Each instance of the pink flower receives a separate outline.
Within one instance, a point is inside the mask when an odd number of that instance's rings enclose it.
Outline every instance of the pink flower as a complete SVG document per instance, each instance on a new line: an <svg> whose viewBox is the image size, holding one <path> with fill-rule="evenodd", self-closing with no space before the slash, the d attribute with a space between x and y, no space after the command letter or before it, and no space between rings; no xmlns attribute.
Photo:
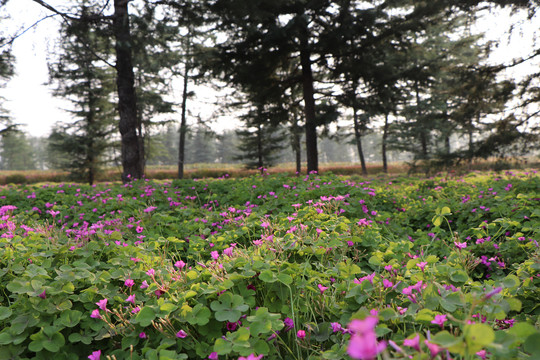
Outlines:
<svg viewBox="0 0 540 360"><path fill-rule="evenodd" d="M138 313L141 309L140 308L139 306L135 306L137 307L133 308L131 312L134 314Z"/></svg>
<svg viewBox="0 0 540 360"><path fill-rule="evenodd" d="M91 314L90 317L93 318L97 319L101 319L103 317L100 314L98 309L94 309Z"/></svg>
<svg viewBox="0 0 540 360"><path fill-rule="evenodd" d="M133 294L129 296L128 297L125 301L128 302L130 302L135 305L135 294Z"/></svg>
<svg viewBox="0 0 540 360"><path fill-rule="evenodd" d="M101 350L97 350L97 351L92 352L92 354L88 356L88 359L93 360L100 360L101 352Z"/></svg>
<svg viewBox="0 0 540 360"><path fill-rule="evenodd" d="M224 249L223 252L226 256L231 257L232 257L234 248L232 247L231 247Z"/></svg>
<svg viewBox="0 0 540 360"><path fill-rule="evenodd" d="M107 299L103 299L101 300L96 303L95 303L100 309L104 311L108 311L107 307L106 309L107 303Z"/></svg>
<svg viewBox="0 0 540 360"><path fill-rule="evenodd" d="M378 321L378 319L374 317L369 317L363 320L354 320L349 324L348 328L352 335L346 352L354 359L366 360L373 359L387 347L386 342L382 341L377 343L377 341L374 329Z"/></svg>
<svg viewBox="0 0 540 360"><path fill-rule="evenodd" d="M483 360L487 359L486 358L486 350L481 350L477 352L476 351L476 355L480 357Z"/></svg>
<svg viewBox="0 0 540 360"><path fill-rule="evenodd" d="M261 227L266 228L267 228L271 225L270 224L269 222L262 222L261 225Z"/></svg>
<svg viewBox="0 0 540 360"><path fill-rule="evenodd" d="M176 337L181 338L185 338L187 337L187 333L183 330L181 330L176 333Z"/></svg>
<svg viewBox="0 0 540 360"><path fill-rule="evenodd" d="M393 286L393 283L390 281L386 279L383 279L383 285L385 288L389 288Z"/></svg>
<svg viewBox="0 0 540 360"><path fill-rule="evenodd" d="M212 259L216 260L219 258L219 254L218 251L213 251L209 254L211 254Z"/></svg>
<svg viewBox="0 0 540 360"><path fill-rule="evenodd" d="M454 243L457 248L461 249L465 249L467 247L467 243L465 242L460 243L460 242L455 241Z"/></svg>
<svg viewBox="0 0 540 360"><path fill-rule="evenodd" d="M424 341L430 352L431 356L431 358L433 358L442 350L438 345L431 343L427 340Z"/></svg>
<svg viewBox="0 0 540 360"><path fill-rule="evenodd" d="M180 260L175 263L175 267L179 268L180 269L184 268L186 264L181 260Z"/></svg>
<svg viewBox="0 0 540 360"><path fill-rule="evenodd" d="M45 289L41 294L37 295L41 298L44 299L46 298L46 292Z"/></svg>
<svg viewBox="0 0 540 360"><path fill-rule="evenodd" d="M148 275L152 277L155 275L155 270L153 268L149 269L146 273Z"/></svg>
<svg viewBox="0 0 540 360"><path fill-rule="evenodd" d="M306 334L304 330L298 330L297 334L297 338L302 339L304 339L306 336Z"/></svg>
<svg viewBox="0 0 540 360"><path fill-rule="evenodd" d="M142 283L142 286L141 284L140 289L145 289L149 287L149 285L145 279Z"/></svg>
<svg viewBox="0 0 540 360"><path fill-rule="evenodd" d="M139 233L141 233L144 229L143 227L139 226L136 227L136 232Z"/></svg>
<svg viewBox="0 0 540 360"><path fill-rule="evenodd" d="M241 356L237 359L240 360L258 360L262 359L263 355L262 354L257 356L255 354L251 354L247 357L243 357Z"/></svg>
<svg viewBox="0 0 540 360"><path fill-rule="evenodd" d="M502 291L502 287L498 287L496 288L495 288L491 291L486 294L484 298L484 300L488 300L489 299L496 294Z"/></svg>
<svg viewBox="0 0 540 360"><path fill-rule="evenodd" d="M322 285L323 284L318 284L318 287L321 293L321 296L324 292L324 291L328 289L329 288Z"/></svg>
<svg viewBox="0 0 540 360"><path fill-rule="evenodd" d="M135 284L134 281L135 280L130 279L126 279L124 283L125 286L127 287L131 287Z"/></svg>
<svg viewBox="0 0 540 360"><path fill-rule="evenodd" d="M141 332L139 335L139 338L143 339L147 338L147 336L145 332Z"/></svg>
<svg viewBox="0 0 540 360"><path fill-rule="evenodd" d="M447 316L446 315L442 315L439 314L435 315L435 319L430 323L440 325L441 329L443 328L444 324L447 320Z"/></svg>
<svg viewBox="0 0 540 360"><path fill-rule="evenodd" d="M413 348L417 351L420 351L420 347L419 342L420 338L419 334L415 334L417 335L413 338L411 339L405 339L403 343L404 346L412 347Z"/></svg>
<svg viewBox="0 0 540 360"><path fill-rule="evenodd" d="M423 272L427 264L427 262L420 262L415 265L418 266L421 270Z"/></svg>
<svg viewBox="0 0 540 360"><path fill-rule="evenodd" d="M218 359L218 355L217 352L212 352L208 357L209 360L216 360Z"/></svg>
<svg viewBox="0 0 540 360"><path fill-rule="evenodd" d="M371 316L364 319L365 320L360 320L356 319L351 321L348 326L348 329L355 334L359 335L364 335L370 333L372 333L378 321L377 317Z"/></svg>

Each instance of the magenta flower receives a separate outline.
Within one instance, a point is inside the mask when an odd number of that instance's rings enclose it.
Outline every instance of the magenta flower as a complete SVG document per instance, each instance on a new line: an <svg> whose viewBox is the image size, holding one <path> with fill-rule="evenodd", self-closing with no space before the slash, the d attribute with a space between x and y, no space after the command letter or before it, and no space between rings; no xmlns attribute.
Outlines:
<svg viewBox="0 0 540 360"><path fill-rule="evenodd" d="M153 268L149 269L146 273L148 275L152 277L155 275L155 270Z"/></svg>
<svg viewBox="0 0 540 360"><path fill-rule="evenodd" d="M337 322L333 322L331 323L332 331L335 332L340 332L344 333L345 331L341 325Z"/></svg>
<svg viewBox="0 0 540 360"><path fill-rule="evenodd" d="M124 283L124 284L126 287L130 287L130 288L135 284L134 281L135 280L130 279L126 279Z"/></svg>
<svg viewBox="0 0 540 360"><path fill-rule="evenodd" d="M37 295L41 298L44 299L46 298L46 292L45 289L41 294Z"/></svg>
<svg viewBox="0 0 540 360"><path fill-rule="evenodd" d="M104 311L108 311L107 307L106 309L107 303L107 299L103 299L101 300L96 303L95 303L100 309Z"/></svg>
<svg viewBox="0 0 540 360"><path fill-rule="evenodd" d="M294 328L294 323L292 319L288 317L286 317L283 321L285 327L284 331L288 331Z"/></svg>
<svg viewBox="0 0 540 360"><path fill-rule="evenodd" d="M139 306L135 306L137 307L133 308L131 312L134 314L138 313L141 309L140 308Z"/></svg>
<svg viewBox="0 0 540 360"><path fill-rule="evenodd" d="M135 305L135 294L133 294L129 296L128 297L125 301L128 302L130 302Z"/></svg>
<svg viewBox="0 0 540 360"><path fill-rule="evenodd" d="M297 338L302 339L304 339L306 336L306 334L304 330L298 330L297 334Z"/></svg>
<svg viewBox="0 0 540 360"><path fill-rule="evenodd" d="M480 357L483 360L487 359L486 358L486 350L481 350L477 352L476 351L476 355Z"/></svg>
<svg viewBox="0 0 540 360"><path fill-rule="evenodd" d="M321 293L321 296L324 292L324 291L328 289L329 288L322 285L323 284L318 284L318 287Z"/></svg>
<svg viewBox="0 0 540 360"><path fill-rule="evenodd" d="M501 292L502 291L502 287L496 287L491 291L486 294L484 298L484 301L489 299L496 294Z"/></svg>
<svg viewBox="0 0 540 360"><path fill-rule="evenodd" d="M271 225L270 224L269 222L262 222L261 225L261 227L266 228L267 228Z"/></svg>
<svg viewBox="0 0 540 360"><path fill-rule="evenodd" d="M139 335L139 338L143 339L147 338L147 336L145 332L141 332Z"/></svg>
<svg viewBox="0 0 540 360"><path fill-rule="evenodd" d="M212 352L208 357L209 360L216 360L218 359L218 355L217 352Z"/></svg>
<svg viewBox="0 0 540 360"><path fill-rule="evenodd" d="M143 233L141 232L145 229L143 227L139 226L136 227L136 232L139 233Z"/></svg>
<svg viewBox="0 0 540 360"><path fill-rule="evenodd" d="M378 321L377 317L371 316L369 317L368 317L363 320L356 320L358 319L353 320L349 323L348 328L352 333L359 335L364 335L373 332L373 331Z"/></svg>
<svg viewBox="0 0 540 360"><path fill-rule="evenodd" d="M415 334L417 335L413 338L411 339L405 339L403 343L404 346L412 347L413 348L417 351L420 351L420 347L419 342L420 338L419 334Z"/></svg>
<svg viewBox="0 0 540 360"><path fill-rule="evenodd" d="M424 270L427 264L427 262L420 262L415 265L417 266L422 270L420 271L424 272Z"/></svg>
<svg viewBox="0 0 540 360"><path fill-rule="evenodd" d="M387 347L386 342L382 341L378 343L375 332L375 327L378 321L377 317L369 317L363 320L352 320L348 327L349 330L352 334L349 344L347 348L347 353L354 359L366 360L374 358Z"/></svg>
<svg viewBox="0 0 540 360"><path fill-rule="evenodd" d="M441 329L444 327L444 323L447 321L447 317L446 315L442 315L438 314L436 316L435 314L435 319L430 322L433 324L440 325Z"/></svg>
<svg viewBox="0 0 540 360"><path fill-rule="evenodd" d="M175 267L179 268L180 269L184 268L186 265L186 263L181 260L180 260L175 263Z"/></svg>
<svg viewBox="0 0 540 360"><path fill-rule="evenodd" d="M427 346L430 352L431 356L431 358L434 358L442 349L442 348L435 344L431 343L427 340L424 341L424 342L426 346Z"/></svg>
<svg viewBox="0 0 540 360"><path fill-rule="evenodd" d="M217 260L219 258L219 254L218 251L212 251L210 254L212 258L212 259Z"/></svg>
<svg viewBox="0 0 540 360"><path fill-rule="evenodd" d="M187 333L183 330L181 330L176 333L176 337L181 338L185 338L187 337Z"/></svg>
<svg viewBox="0 0 540 360"><path fill-rule="evenodd" d="M142 283L142 286L141 284L140 289L145 289L149 287L149 285L145 279Z"/></svg>
<svg viewBox="0 0 540 360"><path fill-rule="evenodd" d="M97 351L92 352L92 354L88 356L88 359L93 360L100 360L101 352L101 350L97 350Z"/></svg>
<svg viewBox="0 0 540 360"><path fill-rule="evenodd" d="M263 355L262 354L257 356L255 354L251 354L247 357L243 357L241 356L237 359L240 360L258 360L262 359Z"/></svg>
<svg viewBox="0 0 540 360"><path fill-rule="evenodd" d="M98 309L94 309L91 314L90 317L93 318L97 319L101 319L103 317L100 314Z"/></svg>
<svg viewBox="0 0 540 360"><path fill-rule="evenodd" d="M393 286L393 283L390 281L386 279L383 279L383 285L385 288L389 288Z"/></svg>
<svg viewBox="0 0 540 360"><path fill-rule="evenodd" d="M231 257L232 257L234 248L232 247L231 247L224 249L223 252L226 256Z"/></svg>
<svg viewBox="0 0 540 360"><path fill-rule="evenodd" d="M467 243L465 242L460 243L460 242L455 241L454 243L457 248L461 249L465 249L467 247Z"/></svg>

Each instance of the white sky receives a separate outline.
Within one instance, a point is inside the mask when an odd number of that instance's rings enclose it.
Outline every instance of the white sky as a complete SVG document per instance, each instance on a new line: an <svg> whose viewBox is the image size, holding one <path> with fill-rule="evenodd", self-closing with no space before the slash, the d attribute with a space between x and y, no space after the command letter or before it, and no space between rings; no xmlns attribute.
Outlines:
<svg viewBox="0 0 540 360"><path fill-rule="evenodd" d="M17 39L13 47L13 52L16 57L16 74L4 89L0 89L0 94L8 100L3 106L8 109L15 123L25 124L25 129L33 136L47 136L54 122L61 121L70 121L70 115L61 109L70 108L70 103L51 96L49 87L45 84L48 80L47 63L48 50L53 46L57 37L58 17L46 20ZM538 16L530 22L524 22L523 27L517 23L519 19L525 19L523 15L510 19L508 11L502 11L497 14L491 14L487 13L479 23L478 27L486 32L486 38L491 40L502 39L500 46L493 52L492 57L494 62L507 61L520 56L525 56L531 52L534 26L529 25L538 20ZM7 12L11 19L5 28L16 29L22 27L27 27L50 13L31 0L11 0L3 10L0 16L4 17ZM203 119L211 117L213 96L211 91L200 88L197 92L198 104L190 103L191 107L196 108L195 112L200 112ZM514 77L520 77L529 73L531 64L513 68L509 76ZM225 116L212 127L219 129L231 128L235 122ZM68 0L49 0L50 5L60 6ZM517 27L509 38L507 32L513 21ZM180 102L180 88L174 90L176 102ZM179 114L172 114L175 118L179 119ZM539 65L537 60L535 66L537 71Z"/></svg>

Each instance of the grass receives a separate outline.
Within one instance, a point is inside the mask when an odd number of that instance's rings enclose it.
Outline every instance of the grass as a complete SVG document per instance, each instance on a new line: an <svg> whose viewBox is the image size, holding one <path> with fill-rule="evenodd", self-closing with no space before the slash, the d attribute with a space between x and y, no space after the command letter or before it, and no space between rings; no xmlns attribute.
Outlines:
<svg viewBox="0 0 540 360"><path fill-rule="evenodd" d="M500 171L514 169L536 168L540 167L540 161L534 158L509 160L493 159L475 161L474 163L461 165L450 169L435 169L437 175L450 176L458 175L473 171ZM196 164L186 164L184 170L184 177L188 179L201 178L215 178L224 177L241 178L259 174L259 169L247 169L241 164L198 163ZM68 171L57 170L29 170L25 171L3 170L0 174L0 184L27 184L47 182L66 182L70 180ZM362 175L361 164L341 162L320 164L319 169L320 174L329 173L340 175ZM146 178L158 180L173 179L177 178L177 167L173 165L166 166L147 166L146 171ZM405 162L389 163L387 174L395 176L400 175L425 174L420 165L415 172L411 172L411 165ZM105 182L118 181L122 170L118 167L106 169L98 175L97 182ZM268 169L268 173L273 174L277 173L295 175L295 163L282 163ZM367 163L367 169L369 176L380 176L384 175L382 163ZM305 173L306 164L302 163L302 168ZM429 174L434 175L434 171L432 168Z"/></svg>

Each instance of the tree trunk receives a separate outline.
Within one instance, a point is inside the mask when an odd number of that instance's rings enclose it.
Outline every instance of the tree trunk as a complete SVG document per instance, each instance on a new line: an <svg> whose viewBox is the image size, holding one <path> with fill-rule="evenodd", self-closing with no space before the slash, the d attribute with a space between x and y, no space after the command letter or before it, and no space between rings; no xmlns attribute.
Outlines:
<svg viewBox="0 0 540 360"><path fill-rule="evenodd" d="M427 124L423 124L422 116L422 112L420 108L420 94L418 81L416 80L414 85L415 89L416 105L416 113L417 117L416 121L419 125L421 149L421 159L425 161L428 157L428 151L426 131L425 126Z"/></svg>
<svg viewBox="0 0 540 360"><path fill-rule="evenodd" d="M383 173L387 174L388 173L387 154L387 146L388 126L389 128L388 119L388 113L386 113L385 116L385 120L383 129L382 140L382 155L383 169Z"/></svg>
<svg viewBox="0 0 540 360"><path fill-rule="evenodd" d="M121 180L125 183L134 179L141 179L144 173L144 152L137 131L141 129L137 116L137 105L134 81L134 76L132 60L131 41L130 29L128 11L128 4L129 0L114 0L113 32L116 42L115 46L116 54L117 85L118 97L118 109L120 117L119 126L121 137L121 151L123 171Z"/></svg>
<svg viewBox="0 0 540 360"><path fill-rule="evenodd" d="M184 78L182 98L181 111L181 122L179 132L179 136L178 171L178 179L182 179L184 176L185 147L185 139L187 130L186 115L187 104L188 88L188 81L189 67L186 61L184 72Z"/></svg>
<svg viewBox="0 0 540 360"><path fill-rule="evenodd" d="M257 128L257 145L258 163L258 167L260 171L260 174L263 175L264 173L263 151L263 146L262 141L263 143L262 134L262 125L258 123ZM260 109L259 112L261 111Z"/></svg>
<svg viewBox="0 0 540 360"><path fill-rule="evenodd" d="M318 158L317 141L316 122L313 79L313 75L311 65L310 52L308 48L308 41L307 34L304 34L301 39L301 46L300 57L302 72L303 97L304 101L305 124L307 173L314 172L312 171L318 172Z"/></svg>
<svg viewBox="0 0 540 360"><path fill-rule="evenodd" d="M360 125L358 119L358 115L357 111L356 106L353 106L353 113L354 131L356 144L359 157L361 165L362 173L362 175L368 175L366 164L363 151L361 137L362 136L361 131Z"/></svg>

